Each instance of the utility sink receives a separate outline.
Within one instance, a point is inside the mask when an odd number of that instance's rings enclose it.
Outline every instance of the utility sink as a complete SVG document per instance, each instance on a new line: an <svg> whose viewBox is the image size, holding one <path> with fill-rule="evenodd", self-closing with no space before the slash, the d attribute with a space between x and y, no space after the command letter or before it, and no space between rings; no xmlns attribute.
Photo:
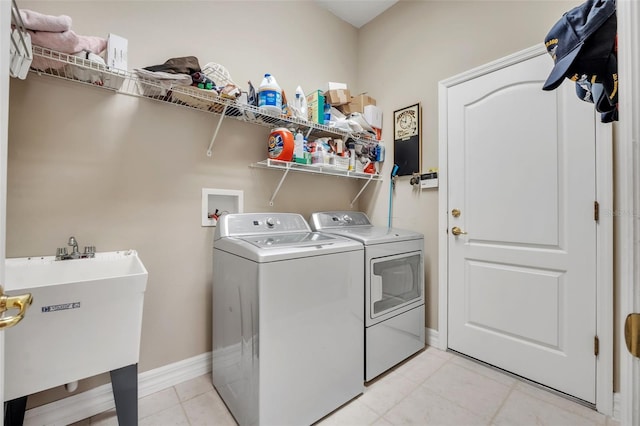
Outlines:
<svg viewBox="0 0 640 426"><path fill-rule="evenodd" d="M94 258L58 260L53 256L6 259L5 291L9 293L32 293L33 303L18 326L5 330L5 400L10 400L95 375L138 363L144 295L148 273L135 250L96 253Z"/></svg>

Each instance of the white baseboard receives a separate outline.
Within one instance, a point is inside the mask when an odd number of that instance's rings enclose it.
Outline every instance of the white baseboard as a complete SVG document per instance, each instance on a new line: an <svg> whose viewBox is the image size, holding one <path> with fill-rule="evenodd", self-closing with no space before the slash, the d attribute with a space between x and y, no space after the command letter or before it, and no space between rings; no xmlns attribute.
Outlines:
<svg viewBox="0 0 640 426"><path fill-rule="evenodd" d="M425 328L425 333L426 343L429 347L430 346L437 348L440 348L439 343L439 332L436 330L429 328Z"/></svg>
<svg viewBox="0 0 640 426"><path fill-rule="evenodd" d="M87 418L111 409L115 407L111 384L109 383L90 390L41 406L28 410L25 414L24 426L39 426L43 425L52 426L64 426ZM212 362L211 351L197 356L138 374L138 397L141 398L183 382L205 374L211 371Z"/></svg>

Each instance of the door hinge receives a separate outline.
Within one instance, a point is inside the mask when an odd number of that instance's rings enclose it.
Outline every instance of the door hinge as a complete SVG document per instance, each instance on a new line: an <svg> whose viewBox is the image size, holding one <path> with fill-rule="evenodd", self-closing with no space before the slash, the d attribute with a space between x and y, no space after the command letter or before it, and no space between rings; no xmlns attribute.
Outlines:
<svg viewBox="0 0 640 426"><path fill-rule="evenodd" d="M594 201L594 219L595 221L599 221L599 203L596 201Z"/></svg>
<svg viewBox="0 0 640 426"><path fill-rule="evenodd" d="M599 340L598 336L594 336L594 355L597 356L599 355Z"/></svg>

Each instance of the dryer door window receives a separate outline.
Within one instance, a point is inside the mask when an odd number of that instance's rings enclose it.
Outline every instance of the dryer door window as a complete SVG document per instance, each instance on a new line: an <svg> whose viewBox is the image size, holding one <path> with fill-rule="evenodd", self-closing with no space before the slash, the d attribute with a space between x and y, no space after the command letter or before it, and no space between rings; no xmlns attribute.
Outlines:
<svg viewBox="0 0 640 426"><path fill-rule="evenodd" d="M422 257L420 252L415 252L381 258L371 259L370 294L370 309L371 317L375 318L388 312L423 299L423 282Z"/></svg>

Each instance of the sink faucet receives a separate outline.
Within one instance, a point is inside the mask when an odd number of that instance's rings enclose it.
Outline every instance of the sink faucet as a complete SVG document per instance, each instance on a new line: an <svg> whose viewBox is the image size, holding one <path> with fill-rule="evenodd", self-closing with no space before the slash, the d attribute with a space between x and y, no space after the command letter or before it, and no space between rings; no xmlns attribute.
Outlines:
<svg viewBox="0 0 640 426"><path fill-rule="evenodd" d="M91 258L95 257L95 246L84 246L84 253L80 253L78 249L78 245L77 241L74 236L71 236L68 241L67 245L72 247L72 252L68 253L66 247L58 248L56 254L55 260L63 260L78 259Z"/></svg>
<svg viewBox="0 0 640 426"><path fill-rule="evenodd" d="M69 237L68 246L70 246L74 249L73 250L70 256L72 257L70 258L79 258L80 254L78 250L78 245L76 240L74 236Z"/></svg>

